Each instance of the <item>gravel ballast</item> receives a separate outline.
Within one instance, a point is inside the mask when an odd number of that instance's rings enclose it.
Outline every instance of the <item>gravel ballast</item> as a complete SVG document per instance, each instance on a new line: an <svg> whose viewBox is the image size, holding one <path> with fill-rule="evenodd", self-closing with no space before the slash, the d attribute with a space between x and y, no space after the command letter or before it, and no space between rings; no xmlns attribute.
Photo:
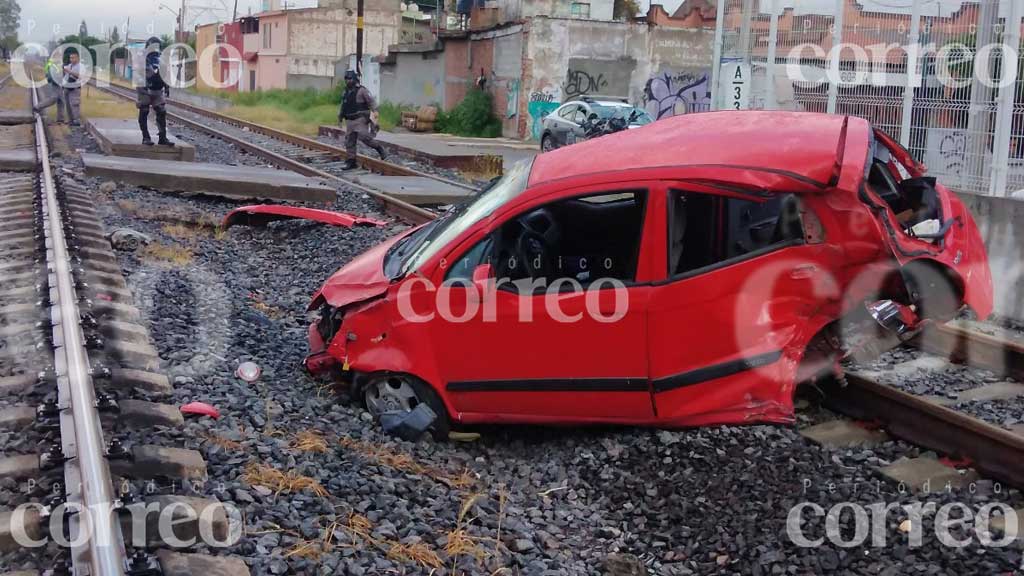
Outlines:
<svg viewBox="0 0 1024 576"><path fill-rule="evenodd" d="M242 555L254 574L520 574L534 576L613 574L886 574L1005 574L1021 567L1021 546L983 547L975 536L964 549L940 544L931 515L924 518L922 546L912 548L900 527L908 514L894 509L879 526L887 544L843 547L825 540L821 546L801 548L786 533L787 514L799 503L814 504L826 512L844 501L860 505L962 502L975 511L991 501L1021 506L1018 492L984 481L971 490L923 494L901 493L877 474L876 468L919 452L897 440L873 449L829 451L804 440L795 427L752 425L669 431L633 428L484 427L478 442L402 442L387 436L345 392L308 376L300 364L306 352L308 298L327 276L359 253L403 229L398 223L386 228L335 228L307 222L280 222L264 228L234 227L225 233L181 224L188 221L217 222L237 203L203 197L185 198L119 185L109 194L97 194L97 206L108 228L128 227L149 235L163 248L120 253L120 262L175 387L174 404L202 401L218 407L221 419L190 418L183 429L145 432L136 441L198 449L207 457L209 480L188 490L237 505L244 514L246 534L236 546L223 550L201 547L205 553ZM363 196L341 189L335 208L378 218L380 208ZM233 375L239 363L253 360L263 369L261 379L249 385ZM811 540L825 535L825 519L806 507L804 532ZM316 483L291 482L293 490L274 484L268 468ZM839 519L841 538L853 539L853 509L849 505ZM96 190L102 181L85 180Z"/></svg>

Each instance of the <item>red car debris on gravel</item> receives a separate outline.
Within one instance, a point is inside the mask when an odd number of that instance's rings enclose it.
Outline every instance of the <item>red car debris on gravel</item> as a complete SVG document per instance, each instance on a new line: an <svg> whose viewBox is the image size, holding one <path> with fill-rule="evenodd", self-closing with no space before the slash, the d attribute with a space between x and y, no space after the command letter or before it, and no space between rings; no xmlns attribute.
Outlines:
<svg viewBox="0 0 1024 576"><path fill-rule="evenodd" d="M974 221L959 199L925 172L906 150L862 118L804 113L746 111L686 115L546 153L516 167L462 206L363 253L328 279L308 306L320 316L309 328L308 370L344 374L375 415L427 403L438 415L435 432L453 423L614 423L675 427L718 423L791 422L796 384L838 370L838 361L860 340L873 340L881 326L906 337L924 321L949 319L966 307L983 319L991 313L993 290L985 249Z"/></svg>

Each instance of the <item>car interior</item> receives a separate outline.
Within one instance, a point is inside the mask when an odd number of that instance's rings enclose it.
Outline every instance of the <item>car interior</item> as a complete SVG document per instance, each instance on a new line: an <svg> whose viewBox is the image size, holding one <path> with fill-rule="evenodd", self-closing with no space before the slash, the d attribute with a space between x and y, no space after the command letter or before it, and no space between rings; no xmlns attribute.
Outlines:
<svg viewBox="0 0 1024 576"><path fill-rule="evenodd" d="M800 213L800 201L796 195L788 194L757 201L705 194L671 191L669 199L669 269L672 276L681 275L772 248L803 241L804 237Z"/></svg>
<svg viewBox="0 0 1024 576"><path fill-rule="evenodd" d="M868 177L868 184L886 203L895 214L898 222L903 226L905 232L913 236L919 235L923 236L941 226L942 217L938 194L935 186L937 180L933 177L903 178L898 169L894 172L895 160L884 146L876 145L876 151L873 157Z"/></svg>
<svg viewBox="0 0 1024 576"><path fill-rule="evenodd" d="M509 222L498 230L494 238L494 265L498 277L508 277L514 281L546 279L547 285L560 278L572 278L585 285L599 278L614 278L625 282L634 281L642 234L645 197L644 192L625 192L584 197L559 201L531 211Z"/></svg>

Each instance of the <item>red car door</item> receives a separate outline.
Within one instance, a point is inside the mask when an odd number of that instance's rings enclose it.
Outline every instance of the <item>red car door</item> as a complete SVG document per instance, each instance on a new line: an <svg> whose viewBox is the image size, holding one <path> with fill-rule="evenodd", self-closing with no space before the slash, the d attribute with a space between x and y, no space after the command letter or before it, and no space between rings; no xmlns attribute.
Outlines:
<svg viewBox="0 0 1024 576"><path fill-rule="evenodd" d="M540 199L495 223L451 252L445 277L449 283L462 281L462 286L452 286L442 300L451 301L449 317L468 318L455 322L435 317L429 328L446 395L463 422L649 422L653 415L647 368L646 343L646 308L653 287L637 280L651 274L642 254L650 240L644 226L650 207L648 191L632 184L628 190L578 189L560 200ZM499 251L503 236L514 232L525 214L553 214L560 230L559 249L543 255L545 259L563 265L547 279L588 277L583 291L529 293L513 289L503 274L510 271L495 260L509 256ZM466 284L473 270L486 259L497 271L496 290L483 297L480 313L468 314ZM620 257L630 262L623 267L613 267L608 277L629 275L623 289L614 289L611 282L595 283L598 270ZM615 222L636 222L620 244L606 225L616 227ZM594 254L611 249L615 255ZM595 274L581 273L581 265Z"/></svg>
<svg viewBox="0 0 1024 576"><path fill-rule="evenodd" d="M802 203L796 195L777 196L765 201L669 190L665 215L666 279L652 290L649 308L648 334L652 387L659 421L671 425L743 422L752 418L783 422L791 419L793 378L803 343L813 335L823 302L838 301L837 284L827 275L836 252L824 244L806 242L800 219Z"/></svg>

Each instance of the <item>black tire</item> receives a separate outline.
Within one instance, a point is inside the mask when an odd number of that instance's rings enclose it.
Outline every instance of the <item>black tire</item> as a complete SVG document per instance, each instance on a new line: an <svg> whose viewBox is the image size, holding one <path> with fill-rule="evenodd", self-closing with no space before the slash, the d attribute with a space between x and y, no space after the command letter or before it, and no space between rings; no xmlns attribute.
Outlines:
<svg viewBox="0 0 1024 576"><path fill-rule="evenodd" d="M946 272L932 265L911 263L903 269L903 275L909 298L917 307L917 313L920 318L943 322L956 317L963 305L962 296L950 277Z"/></svg>
<svg viewBox="0 0 1024 576"><path fill-rule="evenodd" d="M419 403L426 403L437 416L429 431L436 440L447 440L451 427L448 413L444 404L434 389L428 384L412 375L401 373L382 373L369 376L361 387L360 394L367 409L376 419L379 415L379 409L374 409L373 404L377 403L375 397L379 397L380 385L388 386L395 390L395 386L407 385L415 396L415 404L411 404L407 407L393 407L397 409L413 409Z"/></svg>
<svg viewBox="0 0 1024 576"><path fill-rule="evenodd" d="M553 138L550 134L544 134L541 139L540 148L542 152L548 152L553 150L557 148L554 143Z"/></svg>

